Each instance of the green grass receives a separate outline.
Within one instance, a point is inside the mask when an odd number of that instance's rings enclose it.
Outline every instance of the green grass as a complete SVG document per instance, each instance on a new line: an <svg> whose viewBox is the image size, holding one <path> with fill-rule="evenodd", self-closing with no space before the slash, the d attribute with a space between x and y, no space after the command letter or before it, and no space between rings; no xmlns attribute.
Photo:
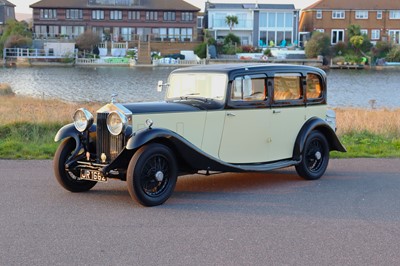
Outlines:
<svg viewBox="0 0 400 266"><path fill-rule="evenodd" d="M0 158L5 159L48 159L52 158L57 147L59 144L54 142L54 136L58 130L62 125L57 123L51 124L39 124L27 123L21 122L23 123L17 123L4 125L0 125Z"/></svg>
<svg viewBox="0 0 400 266"><path fill-rule="evenodd" d="M59 144L54 142L54 137L57 132L63 125L59 123L29 123L21 122L12 124L0 125L0 159L52 159ZM332 158L389 158L400 157L400 136L390 136L374 134L367 132L352 132L339 137L348 151L347 153L334 152L330 153Z"/></svg>
<svg viewBox="0 0 400 266"><path fill-rule="evenodd" d="M374 134L364 131L366 132L354 132L344 135L340 137L342 144L347 148L347 153L333 152L331 153L331 157L336 158L391 158L400 157L400 138L395 136L387 136Z"/></svg>

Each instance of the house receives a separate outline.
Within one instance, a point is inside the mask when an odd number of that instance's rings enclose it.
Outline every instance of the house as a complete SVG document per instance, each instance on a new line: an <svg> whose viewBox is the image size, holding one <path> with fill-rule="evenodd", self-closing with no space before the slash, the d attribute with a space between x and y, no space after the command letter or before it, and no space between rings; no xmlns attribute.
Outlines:
<svg viewBox="0 0 400 266"><path fill-rule="evenodd" d="M6 0L0 0L0 32L2 32L3 28L3 27L7 21L7 20L12 19L16 20L15 19L15 5Z"/></svg>
<svg viewBox="0 0 400 266"><path fill-rule="evenodd" d="M66 1L52 0L43 0L30 5L33 10L33 29L35 38L74 38L88 30L98 33L104 40L125 41L129 41L139 36L142 40L146 41L150 38L160 41L192 41L197 39L197 14L200 9L182 0L170 0L166 1L148 0L70 0Z"/></svg>
<svg viewBox="0 0 400 266"><path fill-rule="evenodd" d="M304 36L314 31L324 32L330 35L332 45L342 41L347 41L347 36L346 32L348 27L353 24L360 26L362 33L367 35L369 39L373 42L391 40L398 44L400 43L400 1L386 0L321 0L305 8L302 12L299 29L300 36Z"/></svg>
<svg viewBox="0 0 400 266"><path fill-rule="evenodd" d="M298 26L299 10L295 9L294 5L290 4L267 4L253 3L237 4L215 3L206 2L205 11L206 27L211 35L217 40L223 38L231 32L241 38L241 45L251 45L257 47L265 47L271 44L284 46L293 44L297 44L298 38ZM238 24L231 29L225 21L227 16L236 16L238 19Z"/></svg>

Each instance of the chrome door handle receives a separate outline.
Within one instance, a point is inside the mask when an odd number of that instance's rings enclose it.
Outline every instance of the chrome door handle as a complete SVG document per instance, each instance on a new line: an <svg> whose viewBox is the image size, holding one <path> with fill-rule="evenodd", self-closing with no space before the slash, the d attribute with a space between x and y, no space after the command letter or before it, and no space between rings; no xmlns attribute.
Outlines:
<svg viewBox="0 0 400 266"><path fill-rule="evenodd" d="M273 114L277 114L282 112L281 111L273 110Z"/></svg>
<svg viewBox="0 0 400 266"><path fill-rule="evenodd" d="M227 115L228 116L233 117L237 116L233 113L228 112Z"/></svg>

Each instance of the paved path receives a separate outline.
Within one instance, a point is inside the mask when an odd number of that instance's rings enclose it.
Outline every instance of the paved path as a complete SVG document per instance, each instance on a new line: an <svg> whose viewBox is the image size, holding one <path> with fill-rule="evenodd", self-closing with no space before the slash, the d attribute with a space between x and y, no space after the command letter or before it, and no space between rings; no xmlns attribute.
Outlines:
<svg viewBox="0 0 400 266"><path fill-rule="evenodd" d="M173 196L162 206L151 208L140 207L131 200L124 182L116 181L98 185L88 193L73 194L62 189L53 178L52 161L14 161L0 160L0 265L400 265L400 159L352 159L348 160L332 160L325 176L317 181L304 181L297 176L293 168L289 168L267 174L224 174L213 176L186 176L180 178Z"/></svg>

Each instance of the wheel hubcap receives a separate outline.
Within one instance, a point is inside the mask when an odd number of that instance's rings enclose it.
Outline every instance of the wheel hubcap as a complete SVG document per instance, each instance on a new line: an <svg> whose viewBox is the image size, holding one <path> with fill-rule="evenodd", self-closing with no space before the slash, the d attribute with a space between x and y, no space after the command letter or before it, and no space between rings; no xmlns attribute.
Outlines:
<svg viewBox="0 0 400 266"><path fill-rule="evenodd" d="M155 175L156 180L159 182L163 181L164 177L164 173L161 171L157 171Z"/></svg>
<svg viewBox="0 0 400 266"><path fill-rule="evenodd" d="M322 155L320 151L317 151L315 154L315 156L316 160L320 160L322 157Z"/></svg>

